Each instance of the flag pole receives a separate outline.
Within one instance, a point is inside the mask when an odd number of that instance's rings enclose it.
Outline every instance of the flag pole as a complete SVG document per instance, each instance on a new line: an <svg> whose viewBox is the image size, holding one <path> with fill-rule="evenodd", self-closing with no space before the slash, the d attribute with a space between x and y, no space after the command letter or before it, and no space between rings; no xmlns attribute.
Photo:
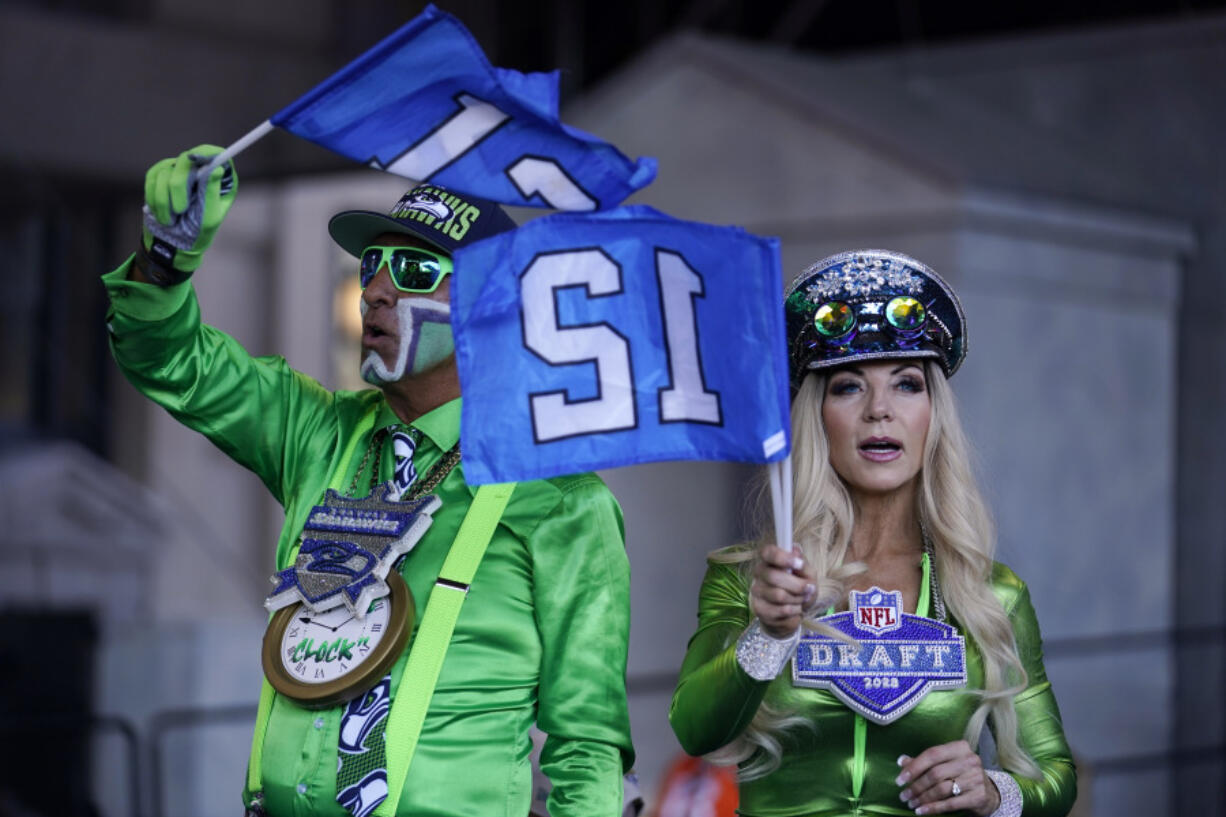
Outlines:
<svg viewBox="0 0 1226 817"><path fill-rule="evenodd" d="M772 514L775 530L775 538L777 546L787 549L788 543L782 537L782 516L781 509L782 493L780 467L778 462L772 462L767 465L772 508Z"/></svg>
<svg viewBox="0 0 1226 817"><path fill-rule="evenodd" d="M792 489L792 465L790 451L783 459L768 465L776 541L777 546L789 552L792 548L793 527Z"/></svg>
<svg viewBox="0 0 1226 817"><path fill-rule="evenodd" d="M793 480L793 472L791 455L790 451L781 462L781 479L783 490L783 503L784 540L787 544L787 549L792 550L794 531Z"/></svg>
<svg viewBox="0 0 1226 817"><path fill-rule="evenodd" d="M220 153L213 157L207 165L203 166L199 172L200 177L207 179L214 169L230 159L273 130L275 126L268 119L227 147Z"/></svg>

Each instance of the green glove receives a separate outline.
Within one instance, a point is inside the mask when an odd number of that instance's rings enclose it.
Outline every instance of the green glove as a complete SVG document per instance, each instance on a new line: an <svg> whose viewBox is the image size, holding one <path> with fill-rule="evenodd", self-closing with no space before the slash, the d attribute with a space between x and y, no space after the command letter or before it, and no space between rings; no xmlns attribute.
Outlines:
<svg viewBox="0 0 1226 817"><path fill-rule="evenodd" d="M211 158L221 152L222 148L211 145L201 145L172 158L165 159L152 166L146 174L143 236L143 246L150 259L163 268L180 273L178 279L183 280L200 265L204 253L233 202L237 187L237 175L232 162L228 161L213 170L206 182L199 178L199 171Z"/></svg>

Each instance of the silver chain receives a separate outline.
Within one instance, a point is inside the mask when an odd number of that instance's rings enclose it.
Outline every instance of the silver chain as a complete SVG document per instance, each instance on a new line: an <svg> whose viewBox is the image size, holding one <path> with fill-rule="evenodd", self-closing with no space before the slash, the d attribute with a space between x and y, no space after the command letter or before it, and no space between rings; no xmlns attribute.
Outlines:
<svg viewBox="0 0 1226 817"><path fill-rule="evenodd" d="M929 568L930 595L933 618L938 621L945 622L947 614L943 597L941 593L934 548L926 526L921 518L920 526L924 552L928 556Z"/></svg>

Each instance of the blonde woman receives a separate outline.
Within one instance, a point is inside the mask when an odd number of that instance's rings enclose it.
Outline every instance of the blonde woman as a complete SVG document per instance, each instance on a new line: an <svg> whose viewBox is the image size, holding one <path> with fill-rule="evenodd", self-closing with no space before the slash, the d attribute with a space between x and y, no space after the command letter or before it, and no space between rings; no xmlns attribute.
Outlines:
<svg viewBox="0 0 1226 817"><path fill-rule="evenodd" d="M740 765L742 815L780 817L959 813L998 817L1067 814L1076 795L1076 778L1057 706L1043 668L1039 630L1026 586L1008 567L994 561L991 522L968 465L967 449L948 382L967 351L962 305L944 281L922 263L897 253L867 249L833 256L810 266L789 289L786 306L793 383L794 549L784 550L764 536L757 546L729 548L712 555L700 595L698 630L689 643L669 719L686 752ZM977 751L985 724L993 733L1000 770L984 768Z"/></svg>

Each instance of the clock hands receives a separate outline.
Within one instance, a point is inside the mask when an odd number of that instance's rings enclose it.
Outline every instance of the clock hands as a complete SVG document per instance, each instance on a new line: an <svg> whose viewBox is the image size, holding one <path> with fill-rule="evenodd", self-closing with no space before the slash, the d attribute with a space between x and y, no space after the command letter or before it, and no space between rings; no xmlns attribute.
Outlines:
<svg viewBox="0 0 1226 817"><path fill-rule="evenodd" d="M305 624L314 624L329 630L334 633L340 628L356 617L356 614L351 614L349 617L335 626L330 626L314 619L308 616L303 616L298 619Z"/></svg>

